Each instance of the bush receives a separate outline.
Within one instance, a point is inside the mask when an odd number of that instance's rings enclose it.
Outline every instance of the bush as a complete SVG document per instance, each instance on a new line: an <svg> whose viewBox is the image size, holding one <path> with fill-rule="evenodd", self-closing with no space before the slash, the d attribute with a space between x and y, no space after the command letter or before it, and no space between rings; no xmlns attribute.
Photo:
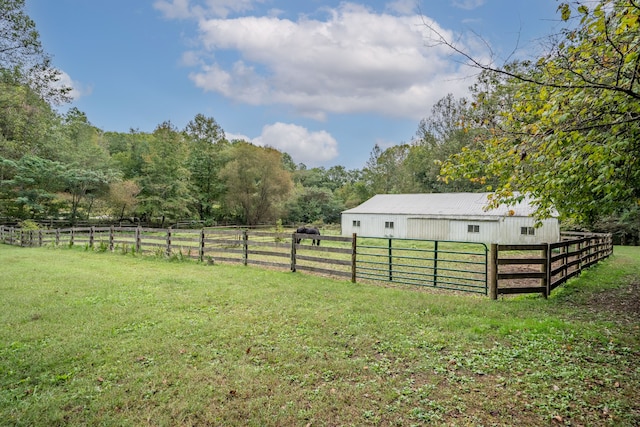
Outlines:
<svg viewBox="0 0 640 427"><path fill-rule="evenodd" d="M26 219L28 220L24 220L19 223L19 227L23 230L29 231L41 229L40 225L34 221L30 219Z"/></svg>

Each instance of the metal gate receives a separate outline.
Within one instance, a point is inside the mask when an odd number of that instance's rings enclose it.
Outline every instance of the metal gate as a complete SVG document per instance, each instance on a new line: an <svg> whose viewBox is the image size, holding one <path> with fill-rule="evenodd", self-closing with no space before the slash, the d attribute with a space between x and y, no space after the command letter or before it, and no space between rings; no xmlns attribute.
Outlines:
<svg viewBox="0 0 640 427"><path fill-rule="evenodd" d="M362 279L413 285L484 294L488 295L487 272L488 247L482 243L460 242L391 238L373 238L357 236L356 277Z"/></svg>

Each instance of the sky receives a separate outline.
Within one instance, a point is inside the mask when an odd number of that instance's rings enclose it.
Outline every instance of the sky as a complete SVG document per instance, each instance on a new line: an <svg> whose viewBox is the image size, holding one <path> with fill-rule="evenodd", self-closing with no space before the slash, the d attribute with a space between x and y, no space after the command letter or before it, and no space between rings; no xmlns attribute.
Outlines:
<svg viewBox="0 0 640 427"><path fill-rule="evenodd" d="M73 106L86 113L90 123L105 131L128 132L132 129L150 133L164 121L170 121L180 130L199 113L215 119L230 139L243 139L255 144L274 147L291 155L294 161L311 167L343 165L348 169L363 168L375 144L383 148L412 141L421 119L428 117L434 104L449 93L457 97L466 96L477 72L435 39L440 34L474 57L497 64L517 58L533 58L540 54L546 36L559 31L558 0L390 0L386 1L278 0L26 0L26 11L36 23L45 51L53 56L53 65L63 72L63 82L73 87L73 102L62 107L62 112Z"/></svg>

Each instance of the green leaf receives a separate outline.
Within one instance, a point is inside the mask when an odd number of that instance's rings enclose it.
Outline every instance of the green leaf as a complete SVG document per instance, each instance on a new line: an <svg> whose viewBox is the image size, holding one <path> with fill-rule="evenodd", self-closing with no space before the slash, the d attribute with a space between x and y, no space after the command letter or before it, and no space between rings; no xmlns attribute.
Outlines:
<svg viewBox="0 0 640 427"><path fill-rule="evenodd" d="M559 5L558 9L561 13L561 17L563 21L567 21L569 18L570 20L571 12L570 6L566 3L564 3Z"/></svg>

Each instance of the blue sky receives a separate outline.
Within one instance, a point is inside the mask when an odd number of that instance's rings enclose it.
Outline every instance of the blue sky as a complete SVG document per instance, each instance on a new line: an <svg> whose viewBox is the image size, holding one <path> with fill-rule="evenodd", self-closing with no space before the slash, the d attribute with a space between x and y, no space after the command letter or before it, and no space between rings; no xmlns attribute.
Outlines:
<svg viewBox="0 0 640 427"><path fill-rule="evenodd" d="M449 93L464 97L475 73L444 47L435 45L425 22L475 56L500 63L508 58L536 56L546 35L559 31L557 0L436 0L340 1L318 0L27 0L27 12L35 21L46 51L54 57L54 65L64 72L65 81L73 86L75 100L71 105L85 112L94 125L106 131L128 132L131 128L149 132L167 119L181 129L198 113L215 118L230 138L242 138L259 145L269 145L290 153L296 163L305 163L308 167L342 165L348 168L363 168L375 143L383 147L411 141L422 118L428 115L434 103Z"/></svg>

